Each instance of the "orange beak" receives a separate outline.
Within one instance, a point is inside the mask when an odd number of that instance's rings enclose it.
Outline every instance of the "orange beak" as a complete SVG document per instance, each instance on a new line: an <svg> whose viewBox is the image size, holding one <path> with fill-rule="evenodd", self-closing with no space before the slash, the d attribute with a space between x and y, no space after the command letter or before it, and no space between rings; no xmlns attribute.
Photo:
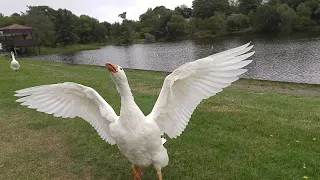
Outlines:
<svg viewBox="0 0 320 180"><path fill-rule="evenodd" d="M115 73L117 72L118 66L110 63L106 63L105 65L108 69L110 72Z"/></svg>

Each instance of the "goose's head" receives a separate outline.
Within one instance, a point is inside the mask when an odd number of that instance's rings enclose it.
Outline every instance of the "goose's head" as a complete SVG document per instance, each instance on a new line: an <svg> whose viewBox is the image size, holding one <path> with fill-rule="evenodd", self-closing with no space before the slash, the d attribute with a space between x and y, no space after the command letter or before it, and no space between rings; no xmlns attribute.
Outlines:
<svg viewBox="0 0 320 180"><path fill-rule="evenodd" d="M112 79L116 85L119 85L123 83L128 83L127 78L123 69L121 66L109 63L107 63L105 64L108 69L110 73L110 75Z"/></svg>

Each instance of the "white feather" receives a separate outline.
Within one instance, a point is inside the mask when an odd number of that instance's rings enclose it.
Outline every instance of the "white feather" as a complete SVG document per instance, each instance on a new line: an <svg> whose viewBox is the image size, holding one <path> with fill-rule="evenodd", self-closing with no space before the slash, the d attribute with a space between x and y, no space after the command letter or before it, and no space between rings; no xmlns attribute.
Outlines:
<svg viewBox="0 0 320 180"><path fill-rule="evenodd" d="M148 115L148 119L154 120L158 125L162 131L166 133L170 138L174 138L180 135L187 125L192 114L196 107L202 100L210 97L222 91L226 87L230 86L232 82L236 81L240 77L237 77L248 70L242 68L252 62L251 60L243 61L252 56L254 52L246 53L251 50L253 46L249 46L249 43L242 46L215 54L202 59L184 64L167 76L164 82L159 96L153 108L152 112Z"/></svg>
<svg viewBox="0 0 320 180"><path fill-rule="evenodd" d="M38 86L24 89L16 91L15 96L23 97L15 101L23 103L20 105L25 105L31 108L44 113L51 114L56 117L73 118L77 116L82 118L91 124L98 132L102 139L106 140L109 144L115 144L115 142L111 136L110 131L109 124L116 121L118 117L114 111L108 103L94 90L92 88L75 83L71 82L65 82L65 83L46 85ZM103 114L100 113L100 109L105 109Z"/></svg>

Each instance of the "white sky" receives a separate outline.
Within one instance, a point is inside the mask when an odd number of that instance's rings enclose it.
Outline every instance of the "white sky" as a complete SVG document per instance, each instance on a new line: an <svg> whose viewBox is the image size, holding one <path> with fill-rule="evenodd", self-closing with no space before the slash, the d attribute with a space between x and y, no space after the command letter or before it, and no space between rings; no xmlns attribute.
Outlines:
<svg viewBox="0 0 320 180"><path fill-rule="evenodd" d="M16 12L20 14L20 11L25 12L27 8L26 6L29 5L35 6L38 5L46 5L54 9L62 8L63 9L67 9L71 11L77 15L85 14L98 19L100 21L107 21L111 23L116 22L120 22L121 20L117 15L126 11L127 13L127 19L138 20L140 15L145 12L146 12L148 8L152 8L162 5L170 9L174 9L175 7L180 5L185 4L189 7L193 6L192 5L192 0L15 0L11 1L3 0L0 6L0 12L8 16Z"/></svg>

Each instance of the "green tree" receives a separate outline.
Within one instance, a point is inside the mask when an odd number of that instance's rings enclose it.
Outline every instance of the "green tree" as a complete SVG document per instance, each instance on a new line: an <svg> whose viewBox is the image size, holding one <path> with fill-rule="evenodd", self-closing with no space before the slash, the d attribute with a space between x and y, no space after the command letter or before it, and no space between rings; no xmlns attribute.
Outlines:
<svg viewBox="0 0 320 180"><path fill-rule="evenodd" d="M121 36L121 30L120 23L116 22L115 24L114 22L111 26L111 34L112 38L117 38Z"/></svg>
<svg viewBox="0 0 320 180"><path fill-rule="evenodd" d="M214 15L215 16L210 17L206 22L206 29L208 29L211 33L212 34L223 34L225 31L226 26L225 23L226 18L224 13L221 13L216 11Z"/></svg>
<svg viewBox="0 0 320 180"><path fill-rule="evenodd" d="M243 14L233 14L229 16L228 16L226 21L227 31L229 32L238 31L249 27L249 20L248 16L247 16Z"/></svg>
<svg viewBox="0 0 320 180"><path fill-rule="evenodd" d="M252 20L252 24L255 31L260 32L274 32L279 31L279 23L281 22L280 15L277 11L276 7L272 5L265 4L258 6L258 7L256 12L250 14L249 16Z"/></svg>
<svg viewBox="0 0 320 180"><path fill-rule="evenodd" d="M21 17L21 15L17 13L14 13L10 16L13 17Z"/></svg>
<svg viewBox="0 0 320 180"><path fill-rule="evenodd" d="M297 15L301 17L311 17L312 12L310 8L305 4L307 3L302 3L298 5L297 10Z"/></svg>
<svg viewBox="0 0 320 180"><path fill-rule="evenodd" d="M26 12L27 13L20 17L22 18L25 23L25 25L30 26L37 29L38 31L38 37L40 41L40 44L45 45L55 45L56 38L54 29L54 25L53 21L54 21L55 10L47 6L28 6L28 8Z"/></svg>
<svg viewBox="0 0 320 180"><path fill-rule="evenodd" d="M183 4L183 5L176 7L175 10L177 12L185 18L190 18L192 14L192 9L187 6L188 5Z"/></svg>
<svg viewBox="0 0 320 180"><path fill-rule="evenodd" d="M301 3L297 8L297 17L295 21L294 26L297 29L301 29L307 26L308 26L312 25L311 16L312 13L310 8L308 7L307 6L305 3Z"/></svg>
<svg viewBox="0 0 320 180"><path fill-rule="evenodd" d="M154 30L157 29L160 23L160 17L156 15L152 8L149 8L145 13L141 14L139 18L140 20L140 28L143 34L144 33L148 33L153 34Z"/></svg>
<svg viewBox="0 0 320 180"><path fill-rule="evenodd" d="M80 43L87 43L92 42L97 40L95 39L99 39L100 42L101 36L101 32L105 30L100 29L103 27L99 27L99 21L97 19L89 17L90 16L85 15L81 15L79 19L80 27L80 33L79 35L80 39ZM97 30L99 28L99 33L98 30Z"/></svg>
<svg viewBox="0 0 320 180"><path fill-rule="evenodd" d="M178 14L173 14L171 17L170 21L167 24L167 33L166 38L169 39L173 39L183 34L184 34L185 22L184 17L182 15Z"/></svg>
<svg viewBox="0 0 320 180"><path fill-rule="evenodd" d="M117 45L125 45L130 44L132 43L133 31L132 26L133 28L133 22L128 20L123 20L122 24L118 23L115 23L111 25L112 29L111 34L113 38Z"/></svg>
<svg viewBox="0 0 320 180"><path fill-rule="evenodd" d="M235 14L239 13L239 1L237 0L229 0L230 8L230 14Z"/></svg>
<svg viewBox="0 0 320 180"><path fill-rule="evenodd" d="M315 17L317 22L320 23L320 3L317 9L314 13Z"/></svg>
<svg viewBox="0 0 320 180"><path fill-rule="evenodd" d="M107 39L107 40L111 39L111 35L112 27L110 23L105 21L99 24L102 24L104 26L105 30L105 35Z"/></svg>
<svg viewBox="0 0 320 180"><path fill-rule="evenodd" d="M214 16L215 11L229 13L230 7L228 0L195 0L192 2L193 12L192 10L192 15L193 17L208 18Z"/></svg>
<svg viewBox="0 0 320 180"><path fill-rule="evenodd" d="M281 20L281 24L279 25L282 31L287 32L291 32L293 28L293 25L296 20L296 16L297 16L295 11L286 4L278 4L277 11L280 15Z"/></svg>
<svg viewBox="0 0 320 180"><path fill-rule="evenodd" d="M157 38L166 36L166 28L168 23L171 19L173 14L174 14L174 11L170 11L172 10L166 8L163 6L159 6L153 9L153 10L155 14L156 18L155 16L153 19L157 19L158 17L158 21L155 22L159 23L156 25L156 29L154 29L154 33L153 33Z"/></svg>
<svg viewBox="0 0 320 180"><path fill-rule="evenodd" d="M311 15L311 19L317 22L318 22L317 16L316 13L317 10L320 6L320 0L307 0L305 3L307 7L309 7L312 13Z"/></svg>
<svg viewBox="0 0 320 180"><path fill-rule="evenodd" d="M0 13L0 27L3 27L8 26L13 24L17 24L18 22L13 17L5 16L4 15Z"/></svg>
<svg viewBox="0 0 320 180"><path fill-rule="evenodd" d="M96 28L94 30L94 42L102 42L106 41L107 34L107 30L103 24L104 23L98 23Z"/></svg>
<svg viewBox="0 0 320 180"><path fill-rule="evenodd" d="M204 26L203 20L200 18L191 18L189 22L188 20L186 27L187 25L187 31L190 36L192 36L197 32L200 30L205 29Z"/></svg>
<svg viewBox="0 0 320 180"><path fill-rule="evenodd" d="M24 21L22 16L21 15L17 13L13 13L10 17L14 19L18 24L23 25L25 24L25 21Z"/></svg>
<svg viewBox="0 0 320 180"><path fill-rule="evenodd" d="M44 16L48 17L53 23L55 21L55 17L57 12L53 9L48 6L27 6L28 8L26 12L26 14L30 14L40 16Z"/></svg>
<svg viewBox="0 0 320 180"><path fill-rule="evenodd" d="M256 11L257 7L261 4L262 0L239 0L239 11L244 14L248 14L251 11Z"/></svg>
<svg viewBox="0 0 320 180"><path fill-rule="evenodd" d="M79 36L78 38L80 23L77 22L79 22L79 18L70 11L65 9L58 9L55 18L55 24L54 22L55 31L57 39L56 39L58 43L60 43L64 45L68 45L73 44L79 42Z"/></svg>
<svg viewBox="0 0 320 180"><path fill-rule="evenodd" d="M175 13L169 9L168 9L163 6L158 6L153 9L149 8L146 13L142 14L140 17L140 28L143 34L144 33L148 33L153 35L158 39L166 36L166 30L168 22L171 20L171 16Z"/></svg>

